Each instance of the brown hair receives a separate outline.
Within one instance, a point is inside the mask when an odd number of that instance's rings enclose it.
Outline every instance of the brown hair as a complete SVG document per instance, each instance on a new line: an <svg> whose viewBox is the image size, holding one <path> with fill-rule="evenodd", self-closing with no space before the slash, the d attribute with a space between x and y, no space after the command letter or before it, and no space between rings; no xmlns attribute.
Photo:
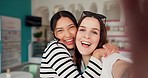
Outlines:
<svg viewBox="0 0 148 78"><path fill-rule="evenodd" d="M82 16L78 22L78 27L79 27L82 21L87 17L93 17L97 19L100 23L100 40L97 47L96 46L96 50L98 48L102 48L102 47L106 42L107 44L107 31L105 27L105 25L101 19L101 17L99 15L102 15L100 14L98 15L98 14L90 12L89 13L91 14L87 15L87 13L84 17L82 14ZM82 56L78 50L75 44L75 54L74 54L76 65L77 66L79 71L81 71L81 64Z"/></svg>

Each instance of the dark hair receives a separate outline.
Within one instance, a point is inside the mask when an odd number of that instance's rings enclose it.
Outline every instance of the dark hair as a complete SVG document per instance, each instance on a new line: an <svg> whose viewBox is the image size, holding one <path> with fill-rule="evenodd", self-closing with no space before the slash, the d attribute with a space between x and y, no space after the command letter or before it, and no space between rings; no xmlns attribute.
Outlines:
<svg viewBox="0 0 148 78"><path fill-rule="evenodd" d="M107 18L105 16L100 14L93 13L89 11L83 11L83 14L82 13L81 17L78 22L78 26L80 26L80 25L84 18L85 19L87 17L93 17L97 19L100 23L100 40L97 47L96 46L96 50L98 48L102 48L102 47L106 42L107 44L107 31L105 27L105 22L104 24L102 18L105 18L103 17ZM75 47L75 61L79 71L81 71L81 64L82 56L78 50L77 47ZM84 13L86 15L83 15ZM76 44L74 45L76 46Z"/></svg>
<svg viewBox="0 0 148 78"><path fill-rule="evenodd" d="M60 11L56 13L55 13L51 19L50 24L51 31L53 31L53 33L56 27L57 21L62 17L67 17L73 21L74 25L78 28L77 22L76 19L72 13L68 11L66 11L62 10L64 11ZM56 39L54 32L53 34Z"/></svg>

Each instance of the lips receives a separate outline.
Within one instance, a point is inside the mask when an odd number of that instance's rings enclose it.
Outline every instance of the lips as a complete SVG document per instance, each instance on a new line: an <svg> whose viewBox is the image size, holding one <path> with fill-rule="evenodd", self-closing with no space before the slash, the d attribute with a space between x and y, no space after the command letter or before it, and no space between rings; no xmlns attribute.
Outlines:
<svg viewBox="0 0 148 78"><path fill-rule="evenodd" d="M72 39L67 39L69 40L64 40L64 43L68 45L72 45L74 42L74 40Z"/></svg>
<svg viewBox="0 0 148 78"><path fill-rule="evenodd" d="M83 47L87 48L92 44L90 42L82 41L81 43Z"/></svg>

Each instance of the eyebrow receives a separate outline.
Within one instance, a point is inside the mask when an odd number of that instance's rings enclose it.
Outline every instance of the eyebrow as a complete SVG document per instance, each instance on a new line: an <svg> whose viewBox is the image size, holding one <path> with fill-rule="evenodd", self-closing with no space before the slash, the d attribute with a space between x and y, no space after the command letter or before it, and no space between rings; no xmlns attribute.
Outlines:
<svg viewBox="0 0 148 78"><path fill-rule="evenodd" d="M91 28L94 30L100 31L100 30L96 28ZM78 27L87 28L84 26L80 26Z"/></svg>
<svg viewBox="0 0 148 78"><path fill-rule="evenodd" d="M60 29L64 29L62 27L58 27L57 29L56 27L56 30ZM67 26L71 26L75 24L70 24Z"/></svg>
<svg viewBox="0 0 148 78"><path fill-rule="evenodd" d="M100 31L100 30L96 28L91 28L98 31Z"/></svg>
<svg viewBox="0 0 148 78"><path fill-rule="evenodd" d="M73 24L69 24L68 26L75 25Z"/></svg>
<svg viewBox="0 0 148 78"><path fill-rule="evenodd" d="M63 28L61 27L57 28L56 29L56 30L61 29Z"/></svg>

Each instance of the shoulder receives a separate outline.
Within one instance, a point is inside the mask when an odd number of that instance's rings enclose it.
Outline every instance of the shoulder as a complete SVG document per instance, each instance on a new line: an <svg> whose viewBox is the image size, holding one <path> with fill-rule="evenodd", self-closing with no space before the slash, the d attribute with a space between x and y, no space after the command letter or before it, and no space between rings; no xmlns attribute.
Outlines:
<svg viewBox="0 0 148 78"><path fill-rule="evenodd" d="M129 74L128 71L129 73L129 69L131 69L131 63L129 63L125 61L121 60L118 60L114 63L112 71L114 77L117 78L128 78L126 76L130 75ZM123 77L123 76L124 76L124 77Z"/></svg>
<svg viewBox="0 0 148 78"><path fill-rule="evenodd" d="M119 59L114 63L113 68L115 69L116 68L120 68L121 69L129 67L131 64L125 61Z"/></svg>
<svg viewBox="0 0 148 78"><path fill-rule="evenodd" d="M47 46L44 51L43 56L43 57L46 56L46 57L54 53L55 54L59 53L57 54L62 53L62 54L65 53L71 56L68 50L65 45L55 40L51 41L47 44Z"/></svg>
<svg viewBox="0 0 148 78"><path fill-rule="evenodd" d="M67 49L65 45L56 40L54 40L50 41L47 45L46 50L45 48L45 52L50 49L55 49L53 48L59 49L57 48Z"/></svg>

